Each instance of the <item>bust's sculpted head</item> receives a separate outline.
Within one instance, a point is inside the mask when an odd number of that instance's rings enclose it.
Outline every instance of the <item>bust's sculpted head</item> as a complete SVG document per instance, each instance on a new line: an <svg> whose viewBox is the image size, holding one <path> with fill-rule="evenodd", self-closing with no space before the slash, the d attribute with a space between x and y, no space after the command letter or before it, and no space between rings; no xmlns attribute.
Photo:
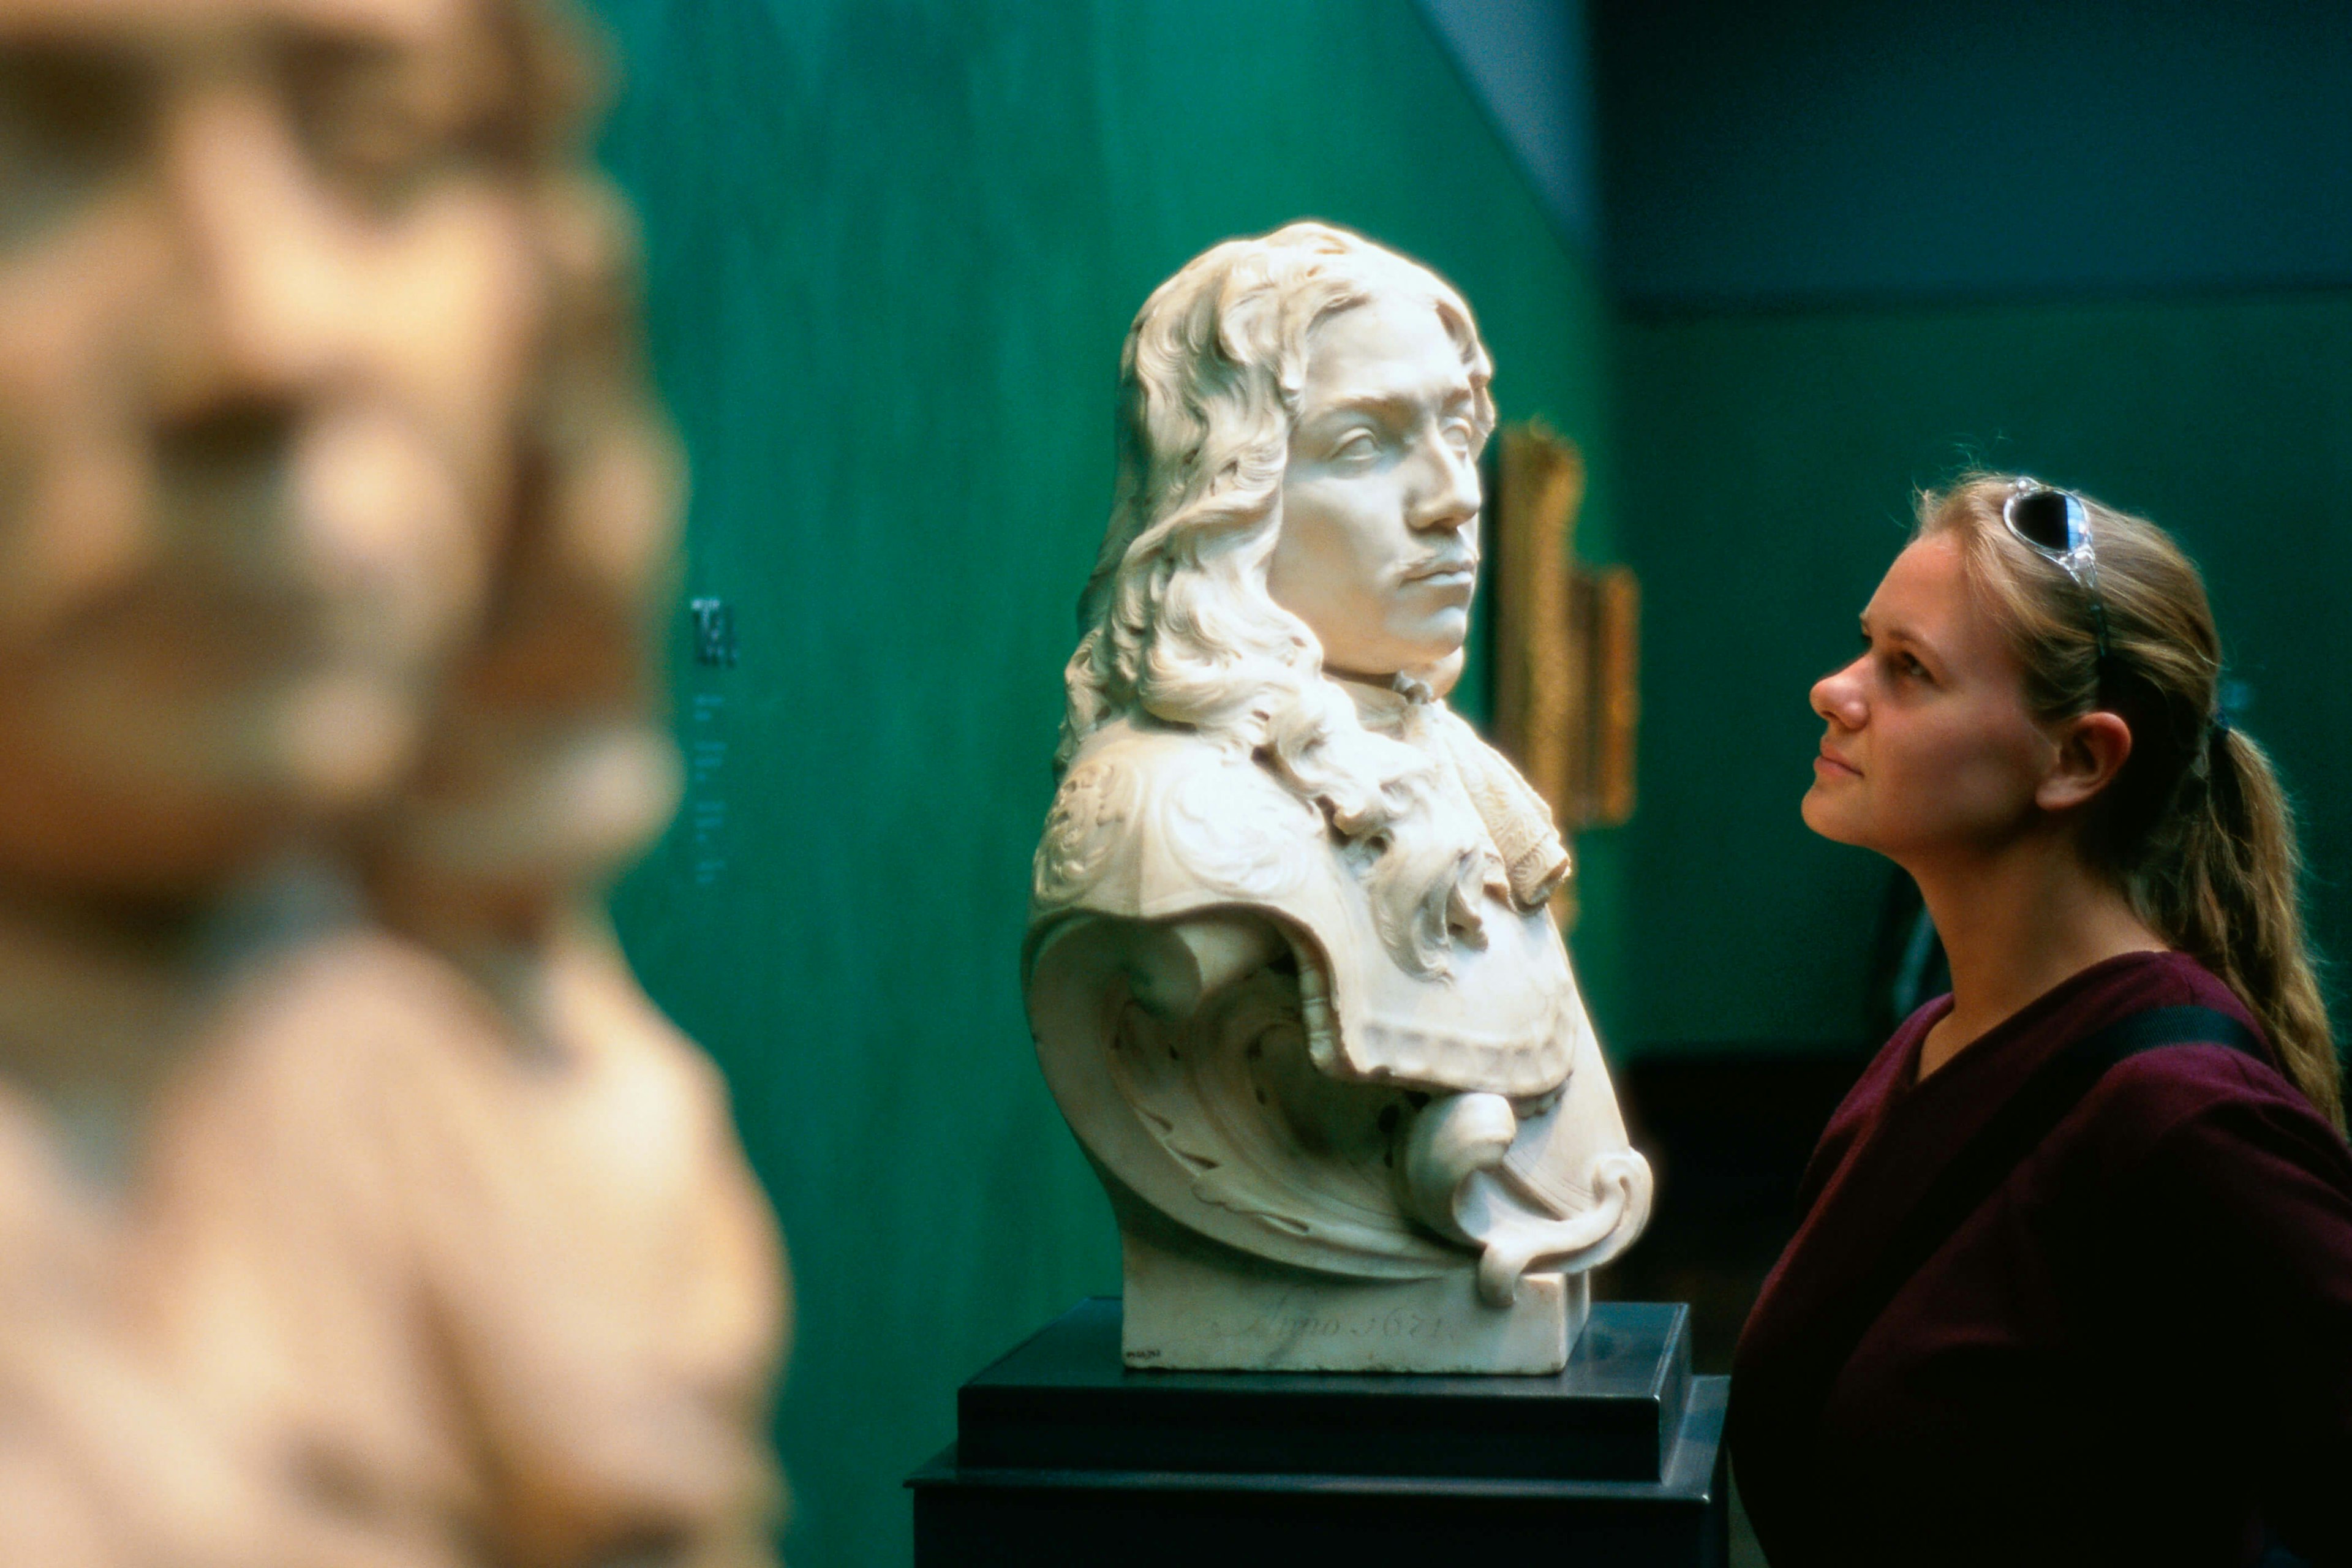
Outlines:
<svg viewBox="0 0 2352 1568"><path fill-rule="evenodd" d="M458 861L487 838L458 821L530 774L540 824L563 817L547 790L602 767L599 804L642 832L665 799L667 769L635 709L636 612L667 542L668 447L644 397L628 339L627 228L578 149L585 55L539 0L0 0L0 874L17 883L146 898L201 896L290 839L358 832L373 816L387 864ZM596 730L635 759L595 764L581 749Z"/></svg>
<svg viewBox="0 0 2352 1568"><path fill-rule="evenodd" d="M1197 258L1154 292L1139 313L1123 350L1118 470L1110 523L1080 611L1085 635L1068 667L1063 762L1099 726L1130 712L1188 727L1255 755L1351 840L1385 837L1379 879L1434 919L1471 865L1469 831L1425 810L1427 762L1412 748L1367 731L1328 672L1420 682L1442 692L1458 672L1475 559L1476 458L1494 424L1489 360L1461 297L1427 269L1344 230L1300 222L1259 238L1228 241ZM1286 529L1286 497L1299 524Z"/></svg>

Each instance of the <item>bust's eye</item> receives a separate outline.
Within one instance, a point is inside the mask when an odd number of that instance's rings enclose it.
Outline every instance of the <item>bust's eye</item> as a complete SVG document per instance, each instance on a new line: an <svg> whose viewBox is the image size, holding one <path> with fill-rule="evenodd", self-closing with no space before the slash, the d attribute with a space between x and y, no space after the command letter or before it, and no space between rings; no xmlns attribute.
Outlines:
<svg viewBox="0 0 2352 1568"><path fill-rule="evenodd" d="M1337 443L1332 451L1332 461L1347 465L1361 465L1370 463L1378 457L1380 448L1376 437L1369 430L1358 429L1349 433Z"/></svg>
<svg viewBox="0 0 2352 1568"><path fill-rule="evenodd" d="M36 45L0 50L0 247L27 242L69 216L134 160L146 140L150 92L137 67L96 51Z"/></svg>
<svg viewBox="0 0 2352 1568"><path fill-rule="evenodd" d="M399 55L380 49L320 45L289 50L285 61L288 89L305 148L320 174L378 216L394 216L436 177L478 154L488 136L454 83L436 83Z"/></svg>
<svg viewBox="0 0 2352 1568"><path fill-rule="evenodd" d="M1466 458L1474 449L1475 443L1475 431L1467 420L1455 418L1447 420L1443 428L1444 438L1456 453Z"/></svg>

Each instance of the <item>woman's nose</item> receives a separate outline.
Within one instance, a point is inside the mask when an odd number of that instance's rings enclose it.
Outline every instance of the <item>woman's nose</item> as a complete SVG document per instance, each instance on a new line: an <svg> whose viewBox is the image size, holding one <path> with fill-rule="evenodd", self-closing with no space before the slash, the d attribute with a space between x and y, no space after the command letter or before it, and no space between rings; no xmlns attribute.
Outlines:
<svg viewBox="0 0 2352 1568"><path fill-rule="evenodd" d="M1812 686L1810 695L1811 706L1817 715L1849 730L1861 728L1867 720L1867 706L1862 695L1857 668L1858 660L1822 678Z"/></svg>

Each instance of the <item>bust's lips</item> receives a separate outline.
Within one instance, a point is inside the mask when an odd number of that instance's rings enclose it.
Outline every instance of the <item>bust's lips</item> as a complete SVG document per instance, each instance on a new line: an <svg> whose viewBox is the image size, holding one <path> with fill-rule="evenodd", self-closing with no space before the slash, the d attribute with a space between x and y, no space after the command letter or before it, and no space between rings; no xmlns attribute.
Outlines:
<svg viewBox="0 0 2352 1568"><path fill-rule="evenodd" d="M1476 556L1444 556L1432 559L1407 570L1402 580L1406 583L1426 583L1441 585L1474 583L1477 562Z"/></svg>

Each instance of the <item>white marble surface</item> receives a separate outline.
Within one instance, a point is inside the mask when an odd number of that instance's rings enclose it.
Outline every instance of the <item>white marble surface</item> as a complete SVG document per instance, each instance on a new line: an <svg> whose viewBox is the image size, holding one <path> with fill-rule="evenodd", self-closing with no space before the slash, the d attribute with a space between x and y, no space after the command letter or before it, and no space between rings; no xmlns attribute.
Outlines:
<svg viewBox="0 0 2352 1568"><path fill-rule="evenodd" d="M1125 1237L1128 1357L1134 1365L1506 1373L1557 1369L1582 1321L1586 1272L1632 1242L1648 1216L1650 1172L1632 1149L1547 900L1570 864L1542 802L1443 701L1460 664L1477 567L1478 452L1493 424L1486 357L1465 305L1442 280L1352 235L1300 225L1209 251L1153 294L1125 353L1122 479L1070 672L1060 787L1039 848L1023 973L1041 1062L1059 1104L1111 1190Z"/></svg>
<svg viewBox="0 0 2352 1568"><path fill-rule="evenodd" d="M1122 1350L1129 1367L1168 1369L1541 1374L1559 1371L1590 1311L1590 1281L1584 1275L1535 1274L1524 1278L1512 1305L1498 1310L1479 1298L1474 1279L1460 1268L1405 1280L1350 1280L1289 1270L1177 1247L1132 1231L1122 1238L1125 1288Z"/></svg>

